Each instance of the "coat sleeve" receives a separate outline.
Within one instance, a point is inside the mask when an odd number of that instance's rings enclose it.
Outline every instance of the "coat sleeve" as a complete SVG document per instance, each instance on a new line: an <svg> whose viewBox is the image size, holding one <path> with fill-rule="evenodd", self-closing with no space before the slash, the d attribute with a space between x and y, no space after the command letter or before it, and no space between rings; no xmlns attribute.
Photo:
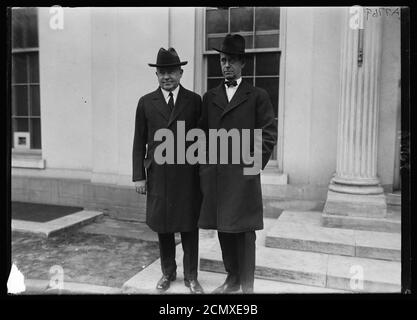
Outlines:
<svg viewBox="0 0 417 320"><path fill-rule="evenodd" d="M260 92L258 96L257 106L256 111L256 128L262 129L262 170L264 169L270 158L272 154L275 145L277 141L277 127L274 114L273 107L270 100L269 96L265 90L258 88Z"/></svg>
<svg viewBox="0 0 417 320"><path fill-rule="evenodd" d="M146 119L144 111L144 102L142 97L138 103L137 110L136 108L135 127L133 145L133 153L132 151L133 159L132 163L133 165L133 170L132 181L137 181L146 179L144 164L144 159L146 154L147 132L147 126Z"/></svg>

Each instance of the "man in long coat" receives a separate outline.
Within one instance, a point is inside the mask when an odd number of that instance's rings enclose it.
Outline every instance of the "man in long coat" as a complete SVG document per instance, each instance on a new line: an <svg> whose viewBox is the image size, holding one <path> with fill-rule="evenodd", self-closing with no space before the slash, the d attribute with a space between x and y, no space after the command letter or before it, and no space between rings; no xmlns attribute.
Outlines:
<svg viewBox="0 0 417 320"><path fill-rule="evenodd" d="M201 193L199 189L199 179L198 166L181 161L177 161L177 127L181 128L178 123L182 124L186 132L191 129L196 128L201 112L201 97L180 85L180 80L183 73L181 66L185 65L188 61L181 62L175 50L171 47L167 50L161 48L158 53L156 64L148 64L155 68L159 84L158 89L140 98L136 111L135 128L133 148L133 179L138 193L147 194L146 222L151 229L158 233L162 273L162 277L157 284L157 290L166 291L170 286L170 282L176 280L175 241L174 236L176 232L180 232L184 255L183 259L184 269L184 282L192 293L204 293L197 279L198 259L198 229L197 224L201 202ZM158 164L162 161L156 161L154 155L157 148L163 141L155 140L155 133L160 129L169 129L174 137L173 149L175 156L174 163Z"/></svg>
<svg viewBox="0 0 417 320"><path fill-rule="evenodd" d="M255 264L255 243L256 237L255 230L263 229L263 210L260 174L246 175L243 169L245 165L242 160L239 164L231 163L230 140L228 164L221 163L200 165L200 182L203 195L203 200L198 224L200 228L209 229L217 229L225 269L228 275L224 284L217 288L213 293L227 293L237 291L242 287L244 294L253 292ZM245 61L245 40L241 35L229 35L225 37L221 49L216 49L220 54L220 64L225 80L217 87L210 90L203 96L202 115L199 125L206 133L211 129L239 130L240 134L243 129L250 129L252 137L250 142L242 140L242 150L244 144L249 145L252 157L257 152L262 159L261 168L264 169L271 155L277 136L277 131L272 104L268 95L264 89L258 88L243 80L241 76ZM257 149L254 136L254 129L262 129L261 142L261 147Z"/></svg>

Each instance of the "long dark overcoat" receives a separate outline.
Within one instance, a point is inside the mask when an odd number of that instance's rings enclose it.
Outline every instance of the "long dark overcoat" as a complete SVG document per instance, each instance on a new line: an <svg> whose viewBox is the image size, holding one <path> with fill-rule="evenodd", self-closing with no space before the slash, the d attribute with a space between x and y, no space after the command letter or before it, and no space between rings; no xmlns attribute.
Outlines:
<svg viewBox="0 0 417 320"><path fill-rule="evenodd" d="M155 131L165 128L171 130L174 136L175 163L177 163L177 121L185 121L185 132L197 127L201 112L201 96L180 86L174 109L170 111L160 88L140 98L136 112L135 129L133 147L133 181L147 179L147 193L146 222L153 231L160 233L185 232L196 230L201 202L201 193L199 187L199 180L198 165L183 164L159 164L155 162L154 155L155 148L164 141L154 141Z"/></svg>
<svg viewBox="0 0 417 320"><path fill-rule="evenodd" d="M200 182L203 198L198 226L204 229L216 229L222 232L242 232L263 229L263 208L260 175L243 175L244 164L231 164L230 143L229 145L229 164L210 164L200 165ZM277 137L277 127L271 102L267 92L263 89L255 87L243 80L229 103L223 83L209 91L203 96L202 113L199 125L206 133L209 129L219 129L223 128L228 131L234 128L239 130L244 129L262 129L262 170L265 167L272 153ZM252 156L254 148L252 140L251 146Z"/></svg>

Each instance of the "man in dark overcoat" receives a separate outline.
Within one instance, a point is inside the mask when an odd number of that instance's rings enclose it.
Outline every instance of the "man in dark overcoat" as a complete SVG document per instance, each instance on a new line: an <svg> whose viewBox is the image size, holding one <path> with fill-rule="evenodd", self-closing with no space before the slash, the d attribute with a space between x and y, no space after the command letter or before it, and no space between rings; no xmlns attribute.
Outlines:
<svg viewBox="0 0 417 320"><path fill-rule="evenodd" d="M150 67L155 67L159 85L156 90L140 98L136 112L133 148L133 179L138 193L147 194L146 217L146 223L154 231L158 233L162 273L162 277L157 284L157 289L162 292L167 290L170 286L170 282L176 280L175 241L175 233L180 231L183 250L184 282L192 293L204 293L197 279L198 259L198 229L197 225L201 201L201 193L199 187L199 180L198 165L191 165L186 162L177 160L177 128L185 128L185 134L189 130L197 127L201 112L201 96L184 88L180 83L183 72L182 66L188 61L181 62L174 48L165 49L161 48L158 53L156 64L148 63ZM155 158L155 151L163 141L155 140L155 133L160 129L169 129L174 138L174 144L169 146L173 148L175 157L174 162L161 164Z"/></svg>
<svg viewBox="0 0 417 320"><path fill-rule="evenodd" d="M263 229L263 208L260 175L259 170L257 174L244 174L245 163L241 160L240 164L231 163L230 140L228 164L221 163L200 165L200 181L203 197L198 226L205 229L217 229L221 248L223 261L227 275L226 281L213 293L227 293L237 291L241 288L244 293L253 293L255 262L255 245L256 235L255 230ZM245 65L245 41L242 36L229 34L224 39L221 49L214 49L220 53L220 65L224 78L220 85L210 90L203 96L202 113L199 126L207 133L210 129L240 130L250 129L252 138L250 142L242 140L242 150L244 144L250 144L250 156L258 154L261 159L259 169L264 169L272 153L277 137L277 129L272 105L269 96L265 90L257 87L242 79L242 70ZM260 148L255 147L254 129L262 129Z"/></svg>

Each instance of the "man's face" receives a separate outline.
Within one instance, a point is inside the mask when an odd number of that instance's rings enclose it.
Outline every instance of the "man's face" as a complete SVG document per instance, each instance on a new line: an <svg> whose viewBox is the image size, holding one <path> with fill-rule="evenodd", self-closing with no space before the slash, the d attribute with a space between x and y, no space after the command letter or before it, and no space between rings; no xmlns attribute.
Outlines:
<svg viewBox="0 0 417 320"><path fill-rule="evenodd" d="M183 70L179 67L165 67L159 68L158 66L156 73L160 87L168 91L172 91L173 90L180 84L180 80L182 76L183 72Z"/></svg>
<svg viewBox="0 0 417 320"><path fill-rule="evenodd" d="M240 78L242 73L242 69L244 68L245 64L242 59L239 58L239 56L224 54L225 53L220 53L220 63L222 72L225 79L230 80L234 80Z"/></svg>

